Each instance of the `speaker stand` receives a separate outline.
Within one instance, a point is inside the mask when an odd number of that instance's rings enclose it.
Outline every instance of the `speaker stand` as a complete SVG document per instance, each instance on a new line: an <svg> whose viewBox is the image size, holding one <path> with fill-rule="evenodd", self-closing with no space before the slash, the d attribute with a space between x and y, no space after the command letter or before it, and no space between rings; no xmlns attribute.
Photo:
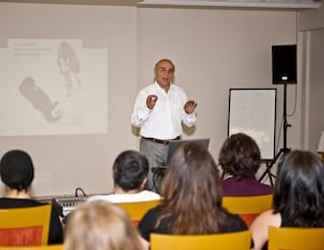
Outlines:
<svg viewBox="0 0 324 250"><path fill-rule="evenodd" d="M283 157L290 152L290 150L287 146L287 132L289 127L292 125L288 123L287 116L287 83L288 82L284 81L283 86L283 147L278 151L273 160L267 161L266 164L266 169L259 179L259 182L263 182L262 181L266 175L268 175L271 186L273 187L274 183L273 178L277 177L276 176L272 174L271 170L274 165Z"/></svg>

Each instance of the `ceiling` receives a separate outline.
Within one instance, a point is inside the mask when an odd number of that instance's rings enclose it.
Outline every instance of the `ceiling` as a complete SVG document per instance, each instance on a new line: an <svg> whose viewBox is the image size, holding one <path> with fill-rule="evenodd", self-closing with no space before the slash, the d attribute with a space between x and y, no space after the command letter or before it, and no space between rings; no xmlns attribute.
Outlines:
<svg viewBox="0 0 324 250"><path fill-rule="evenodd" d="M302 9L314 8L318 8L321 4L321 0L144 0L139 2L139 5L167 5L190 6L199 6L222 7L236 7L245 8L243 7L252 8L254 7L259 8L292 8L297 9L304 8Z"/></svg>
<svg viewBox="0 0 324 250"><path fill-rule="evenodd" d="M198 7L217 7L240 8L268 8L299 9L303 9L318 8L321 4L321 0L0 0L0 2L25 3L42 3L65 4L76 4L99 5L115 5L138 6L175 6Z"/></svg>

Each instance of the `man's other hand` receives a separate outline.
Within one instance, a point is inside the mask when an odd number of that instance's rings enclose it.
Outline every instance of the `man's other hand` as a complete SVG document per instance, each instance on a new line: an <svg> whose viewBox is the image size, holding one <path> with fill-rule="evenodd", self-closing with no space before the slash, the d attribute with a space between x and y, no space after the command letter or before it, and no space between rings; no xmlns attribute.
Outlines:
<svg viewBox="0 0 324 250"><path fill-rule="evenodd" d="M184 106L184 109L187 114L192 114L195 110L197 106L197 103L193 100L189 100L189 102L188 100Z"/></svg>

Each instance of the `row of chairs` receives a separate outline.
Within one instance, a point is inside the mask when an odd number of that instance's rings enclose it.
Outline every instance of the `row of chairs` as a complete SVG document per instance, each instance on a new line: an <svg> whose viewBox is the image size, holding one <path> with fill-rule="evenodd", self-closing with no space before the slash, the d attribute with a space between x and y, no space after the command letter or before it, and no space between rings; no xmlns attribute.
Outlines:
<svg viewBox="0 0 324 250"><path fill-rule="evenodd" d="M169 249L176 250L234 250L247 250L251 248L251 233L247 231L246 232L232 233L215 235L193 236L185 236L165 235L151 234L151 250L165 250ZM277 228L271 227L269 231L269 237L268 250L324 250L324 229L322 228L311 229L297 228Z"/></svg>
<svg viewBox="0 0 324 250"><path fill-rule="evenodd" d="M0 212L0 237L0 245L46 245L47 243L49 227L49 220L51 212L51 205L43 205L45 206L31 208L7 209L1 209ZM225 197L223 200L223 204L230 212L240 214L247 224L250 224L254 217L258 214L270 208L272 201L272 195L263 195L265 196L245 197ZM158 205L160 201L156 200L152 201L129 203L119 203L118 206L125 210L131 219L135 224L139 222L146 212L150 209Z"/></svg>
<svg viewBox="0 0 324 250"><path fill-rule="evenodd" d="M225 197L223 199L223 206L230 212L234 214L239 214L248 226L250 225L254 218L259 214L271 208L272 204L272 195L261 195L259 196L255 196ZM132 221L137 222L141 220L141 219L148 210L158 205L160 203L159 199L154 201L150 201L131 203L122 203L116 204L120 207L125 210L128 214Z"/></svg>
<svg viewBox="0 0 324 250"><path fill-rule="evenodd" d="M251 246L251 236L250 232L246 231L245 232L231 233L214 235L192 236L167 235L153 234L151 236L151 250L166 250L170 249L175 250L249 250ZM276 228L271 227L269 231L269 250L324 250L324 229ZM24 247L0 247L0 250L64 250L64 245L57 245L55 246L46 246Z"/></svg>
<svg viewBox="0 0 324 250"><path fill-rule="evenodd" d="M51 209L51 205L45 205L40 207L13 209L0 209L0 245L47 245L49 221ZM161 235L153 234L151 237L151 250L173 249L200 250L219 249L224 250L231 249L250 249L251 236L249 232L198 236L187 236ZM324 229L291 229L281 228L279 229L271 228L269 234L269 250L283 249L288 250L315 250L324 249ZM255 217L260 213L271 208L272 200L272 195L263 195L265 196L245 197L224 197L223 204L230 212L238 214L244 219L247 224L250 224ZM138 222L149 209L158 205L160 201L147 201L149 202L123 203L117 205L125 210L134 222ZM45 246L42 248L34 248L22 247L18 248L0 247L0 250L6 249L33 250L61 250L64 246ZM15 226L21 232L14 230ZM284 246L281 244L288 244ZM320 248L315 247L320 246Z"/></svg>

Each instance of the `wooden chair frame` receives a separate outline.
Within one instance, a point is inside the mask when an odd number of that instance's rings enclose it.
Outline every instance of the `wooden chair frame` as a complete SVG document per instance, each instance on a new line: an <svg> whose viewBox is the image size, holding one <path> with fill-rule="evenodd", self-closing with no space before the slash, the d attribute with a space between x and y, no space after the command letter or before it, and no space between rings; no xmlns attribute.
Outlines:
<svg viewBox="0 0 324 250"><path fill-rule="evenodd" d="M0 247L0 250L64 250L64 245L62 244L58 244L60 245L53 245L35 246L26 246L8 247Z"/></svg>
<svg viewBox="0 0 324 250"><path fill-rule="evenodd" d="M244 232L226 233L222 234L200 235L176 235L154 234L154 233L150 235L151 250L165 250L169 249L176 250L250 250L251 244L251 233L248 231L242 231Z"/></svg>
<svg viewBox="0 0 324 250"><path fill-rule="evenodd" d="M36 229L41 231L41 237L40 242L31 243L34 245L47 245L48 241L49 231L49 227L52 207L49 203L48 205L45 204L40 206L21 208L0 209L0 232L3 243L8 241L9 245L15 245L15 242L9 243L10 239L5 237L12 237L9 235L14 235L10 231L14 232L16 228L18 231L14 233L19 235L19 230L22 234L23 230L28 230L29 228Z"/></svg>
<svg viewBox="0 0 324 250"><path fill-rule="evenodd" d="M269 232L269 236L268 249L271 250L324 250L324 228L280 228L270 227Z"/></svg>
<svg viewBox="0 0 324 250"><path fill-rule="evenodd" d="M133 222L138 222L141 220L148 210L157 206L160 204L161 200L154 200L150 201L135 202L121 203L116 203L114 204L121 208L126 212Z"/></svg>
<svg viewBox="0 0 324 250"><path fill-rule="evenodd" d="M263 212L272 208L272 194L268 194L270 195L248 196L227 196L223 197L223 205L229 212L240 215L240 216L245 222L248 226L250 225L257 215L258 215Z"/></svg>

